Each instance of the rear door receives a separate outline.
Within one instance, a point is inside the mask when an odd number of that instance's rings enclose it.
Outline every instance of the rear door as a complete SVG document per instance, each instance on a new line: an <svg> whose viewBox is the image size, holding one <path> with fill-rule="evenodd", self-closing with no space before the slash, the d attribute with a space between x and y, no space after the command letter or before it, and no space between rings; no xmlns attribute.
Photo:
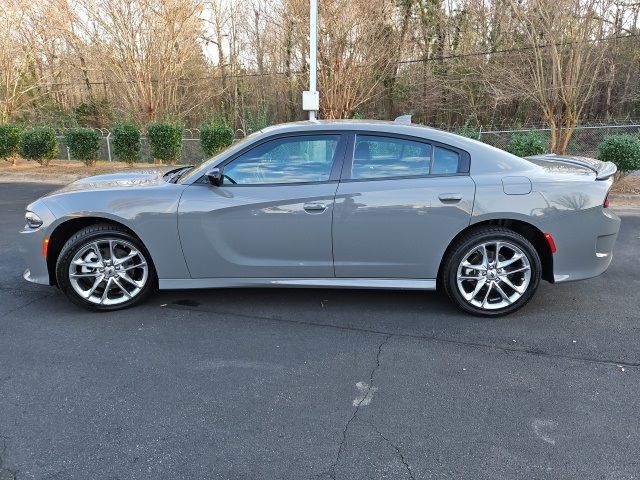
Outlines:
<svg viewBox="0 0 640 480"><path fill-rule="evenodd" d="M351 138L336 196L333 226L334 268L337 277L435 279L442 256L451 239L469 223L475 194L475 184L469 176L470 155L453 147L412 137L374 133L356 133Z"/></svg>

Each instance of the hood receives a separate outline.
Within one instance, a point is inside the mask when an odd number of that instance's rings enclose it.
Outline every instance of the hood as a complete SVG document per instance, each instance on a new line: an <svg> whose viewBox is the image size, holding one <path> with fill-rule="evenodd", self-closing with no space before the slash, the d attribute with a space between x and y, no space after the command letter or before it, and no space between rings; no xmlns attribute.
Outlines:
<svg viewBox="0 0 640 480"><path fill-rule="evenodd" d="M599 160L587 157L551 154L526 157L525 159L541 167L549 173L571 174L592 176L597 180L604 180L614 175L618 168L611 162L603 162Z"/></svg>
<svg viewBox="0 0 640 480"><path fill-rule="evenodd" d="M135 187L143 187L152 186L165 183L164 175L171 172L185 167L168 166L164 167L161 166L147 169L133 170L128 170L117 172L97 175L79 179L58 190L54 191L49 195L76 191L106 189L115 189Z"/></svg>

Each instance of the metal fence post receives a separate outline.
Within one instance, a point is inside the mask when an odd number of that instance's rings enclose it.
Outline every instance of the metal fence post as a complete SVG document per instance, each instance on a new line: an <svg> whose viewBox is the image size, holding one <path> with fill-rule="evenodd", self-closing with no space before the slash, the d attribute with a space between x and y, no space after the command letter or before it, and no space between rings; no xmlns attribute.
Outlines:
<svg viewBox="0 0 640 480"><path fill-rule="evenodd" d="M107 145L108 161L112 161L111 151L110 144L110 139L111 133L109 130L107 137L106 136Z"/></svg>

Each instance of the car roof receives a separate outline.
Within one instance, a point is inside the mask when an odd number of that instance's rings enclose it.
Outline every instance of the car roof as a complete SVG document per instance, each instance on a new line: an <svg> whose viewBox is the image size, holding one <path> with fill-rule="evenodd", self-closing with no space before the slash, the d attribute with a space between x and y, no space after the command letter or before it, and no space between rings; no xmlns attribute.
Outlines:
<svg viewBox="0 0 640 480"><path fill-rule="evenodd" d="M458 136L447 132L417 124L409 124L383 120L339 119L334 119L330 120L315 120L284 123L267 127L261 130L261 132L270 134L292 132L322 130L361 130L376 131L394 133L404 133L416 136L424 136L427 134L443 134L447 136Z"/></svg>

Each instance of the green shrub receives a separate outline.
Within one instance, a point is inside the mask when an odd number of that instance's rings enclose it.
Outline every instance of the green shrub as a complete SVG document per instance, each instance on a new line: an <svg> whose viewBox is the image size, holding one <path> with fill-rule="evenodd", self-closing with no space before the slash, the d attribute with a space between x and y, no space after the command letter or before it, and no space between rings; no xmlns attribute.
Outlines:
<svg viewBox="0 0 640 480"><path fill-rule="evenodd" d="M474 128L467 125L465 125L457 130L455 133L462 136L473 139L478 140L480 140L480 134L481 136L480 130L478 130Z"/></svg>
<svg viewBox="0 0 640 480"><path fill-rule="evenodd" d="M117 159L131 164L139 160L141 145L141 137L140 132L135 123L124 121L115 124L112 129L112 143L114 154Z"/></svg>
<svg viewBox="0 0 640 480"><path fill-rule="evenodd" d="M179 158L181 153L183 129L182 125L158 122L148 124L147 130L153 158L167 164L175 164Z"/></svg>
<svg viewBox="0 0 640 480"><path fill-rule="evenodd" d="M213 156L221 150L229 146L233 142L234 134L233 129L224 124L205 124L200 127L200 142L204 153L208 156Z"/></svg>
<svg viewBox="0 0 640 480"><path fill-rule="evenodd" d="M19 145L19 152L22 157L31 160L35 160L43 166L47 165L50 159L54 158L58 152L58 143L56 138L55 129L48 127L35 127L24 132Z"/></svg>
<svg viewBox="0 0 640 480"><path fill-rule="evenodd" d="M611 161L617 166L620 177L633 171L640 169L640 138L634 135L628 134L622 134L620 135L612 135L605 138L598 148L598 159L602 161Z"/></svg>
<svg viewBox="0 0 640 480"><path fill-rule="evenodd" d="M15 165L16 157L18 153L19 144L23 133L23 129L17 125L9 124L0 124L0 158L4 158L5 160L9 161Z"/></svg>
<svg viewBox="0 0 640 480"><path fill-rule="evenodd" d="M88 166L94 164L97 158L97 154L100 147L100 140L101 136L96 130L88 128L71 128L65 132L65 144L69 147L72 158L83 161Z"/></svg>
<svg viewBox="0 0 640 480"><path fill-rule="evenodd" d="M543 154L548 152L548 142L546 136L538 132L527 132L523 133L515 133L511 138L507 146L506 150L511 153L520 157L525 157L535 155Z"/></svg>

